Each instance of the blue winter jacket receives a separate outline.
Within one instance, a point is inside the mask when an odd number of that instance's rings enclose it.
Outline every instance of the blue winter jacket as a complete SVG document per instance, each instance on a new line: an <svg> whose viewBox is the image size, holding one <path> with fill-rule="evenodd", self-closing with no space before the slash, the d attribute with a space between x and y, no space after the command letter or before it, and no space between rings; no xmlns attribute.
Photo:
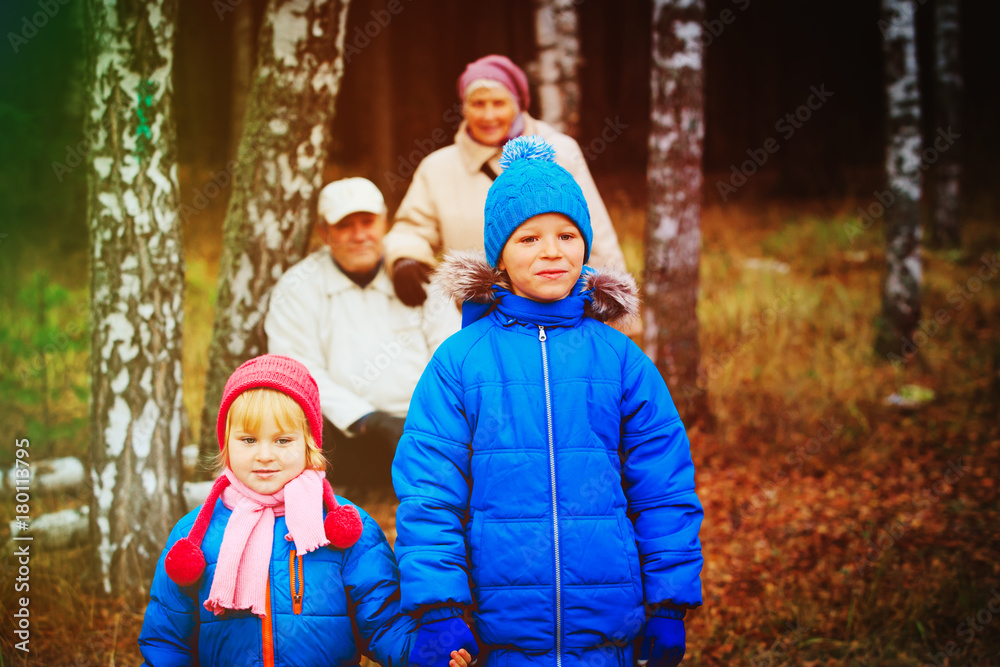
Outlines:
<svg viewBox="0 0 1000 667"><path fill-rule="evenodd" d="M396 551L402 575L402 611L431 620L470 611L479 643L489 654L486 665L632 664L631 642L640 634L646 618L645 601L659 615L682 619L685 609L700 605L702 557L698 535L703 513L694 488L694 471L686 432L664 382L649 358L627 337L594 317L615 318L637 308L634 280L605 273L584 275L571 297L549 304L530 301L492 284L500 278L488 264L465 254L450 258L439 271L443 286L453 297L465 299L463 329L439 347L416 387L393 465L393 479L398 498Z"/></svg>
<svg viewBox="0 0 1000 667"><path fill-rule="evenodd" d="M183 517L173 529L156 569L139 642L146 666L159 667L197 665L217 667L292 666L312 667L358 665L362 653L384 665L406 665L414 621L399 614L399 574L393 553L377 523L359 507L364 529L360 540L346 551L327 546L301 556L295 554L294 543L284 539L288 532L284 517L276 517L269 578L269 615L264 620L246 611L229 611L218 617L203 607L210 590L225 528L232 513L219 499L201 546L208 567L198 584L183 589L170 580L164 569L165 555L176 541L189 533L198 509ZM301 594L300 604L292 603L295 594Z"/></svg>

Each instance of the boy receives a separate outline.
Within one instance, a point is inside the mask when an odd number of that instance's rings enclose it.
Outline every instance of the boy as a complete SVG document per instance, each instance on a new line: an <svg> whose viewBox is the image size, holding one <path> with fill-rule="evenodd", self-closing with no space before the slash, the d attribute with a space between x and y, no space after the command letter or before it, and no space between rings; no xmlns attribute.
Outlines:
<svg viewBox="0 0 1000 667"><path fill-rule="evenodd" d="M592 239L589 213L579 185L552 160L552 148L537 137L520 137L507 144L501 164L505 169L491 187L485 208L485 259L468 254L451 255L437 276L444 290L463 301L463 329L440 346L418 383L392 470L398 499L396 553L401 569L402 611L419 617L420 627L409 657L413 665L445 665L448 651L460 645L474 655L479 648L463 618L468 613L489 665L633 664L633 642L642 635L643 658L653 665L676 665L684 655L684 612L701 604L699 528L702 516L686 432L656 366L623 334L601 323L636 316L635 282L626 273L598 273L586 267Z"/></svg>

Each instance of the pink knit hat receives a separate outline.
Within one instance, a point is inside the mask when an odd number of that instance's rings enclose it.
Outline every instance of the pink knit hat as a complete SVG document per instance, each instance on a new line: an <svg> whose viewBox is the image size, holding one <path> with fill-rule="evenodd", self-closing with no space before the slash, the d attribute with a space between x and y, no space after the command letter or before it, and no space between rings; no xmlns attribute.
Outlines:
<svg viewBox="0 0 1000 667"><path fill-rule="evenodd" d="M245 362L231 376L225 385L217 425L217 433L221 450L224 446L225 426L229 409L238 395L252 388L271 388L286 394L298 403L305 414L317 447L321 449L323 428L318 387L306 367L296 360L279 355L264 355ZM226 475L221 475L213 485L194 522L188 536L180 539L172 546L165 559L165 569L169 577L180 586L189 586L198 581L204 572L205 560L200 546L210 523L217 500L230 482ZM354 545L362 534L362 523L356 507L339 505L329 481L323 478L323 498L327 513L324 523L324 531L332 546L339 549L346 549Z"/></svg>
<svg viewBox="0 0 1000 667"><path fill-rule="evenodd" d="M488 55L468 64L458 80L458 93L460 100L464 100L468 85L478 79L488 79L496 81L504 85L516 99L521 110L527 109L530 104L530 96L528 80L525 72L508 58L501 55Z"/></svg>
<svg viewBox="0 0 1000 667"><path fill-rule="evenodd" d="M318 386L304 365L293 359L282 355L268 354L248 360L234 371L225 385L217 421L217 434L221 451L224 447L226 425L229 409L236 398L245 391L256 388L270 388L283 393L294 399L304 412L317 448L322 450L322 439L323 425Z"/></svg>

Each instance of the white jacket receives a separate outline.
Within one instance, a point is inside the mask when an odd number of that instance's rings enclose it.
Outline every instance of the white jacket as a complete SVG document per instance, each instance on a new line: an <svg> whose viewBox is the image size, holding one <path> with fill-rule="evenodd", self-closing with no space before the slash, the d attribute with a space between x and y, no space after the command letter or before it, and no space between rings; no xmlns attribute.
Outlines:
<svg viewBox="0 0 1000 667"><path fill-rule="evenodd" d="M361 288L343 273L333 260L328 248L324 247L311 254L282 275L271 293L269 309L264 325L268 340L268 351L297 359L306 366L318 384L323 415L342 431L366 414L378 409L405 418L413 390L436 348L449 336L460 328L461 316L454 303L431 291L424 305L416 308L407 307L396 298L391 281L383 268L365 288Z"/></svg>

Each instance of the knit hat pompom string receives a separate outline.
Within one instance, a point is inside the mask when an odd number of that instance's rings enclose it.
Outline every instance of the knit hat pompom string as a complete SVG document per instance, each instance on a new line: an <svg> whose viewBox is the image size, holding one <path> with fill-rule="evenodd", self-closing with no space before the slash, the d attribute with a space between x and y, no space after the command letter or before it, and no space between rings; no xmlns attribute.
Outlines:
<svg viewBox="0 0 1000 667"><path fill-rule="evenodd" d="M244 362L227 381L220 407L218 430L220 449L224 448L225 426L230 406L239 394L252 388L267 388L282 392L295 400L304 411L318 449L322 447L322 423L318 387L306 368L299 361L279 355L265 355ZM213 514L216 503L231 482L224 473L214 483L187 536L180 539L171 547L165 559L165 570L170 579L180 586L189 586L197 582L204 572L206 564L201 545ZM361 538L362 522L356 507L340 505L328 480L324 476L322 495L327 514L323 524L324 533L332 546L339 549L349 549Z"/></svg>

